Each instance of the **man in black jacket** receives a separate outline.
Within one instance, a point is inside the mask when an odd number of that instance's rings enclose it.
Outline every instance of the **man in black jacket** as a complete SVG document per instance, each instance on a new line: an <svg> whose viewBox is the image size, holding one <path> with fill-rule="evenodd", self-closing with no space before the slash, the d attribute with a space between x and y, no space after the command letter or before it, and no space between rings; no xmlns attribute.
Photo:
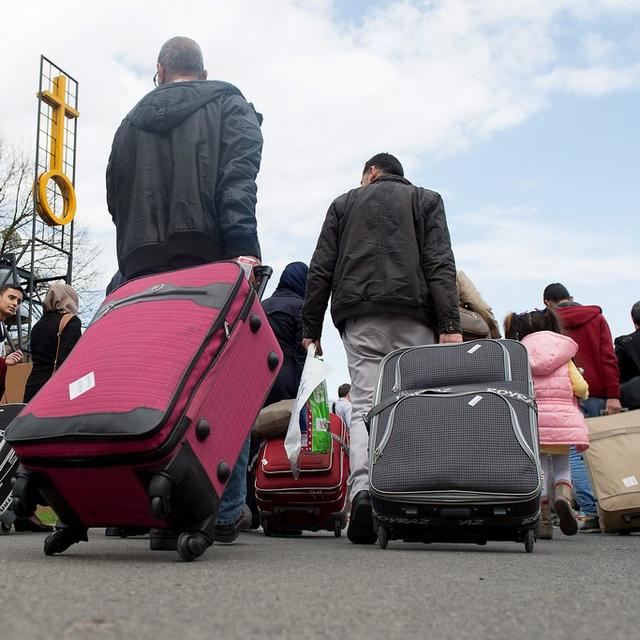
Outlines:
<svg viewBox="0 0 640 640"><path fill-rule="evenodd" d="M621 388L621 398L623 406L630 409L640 408L640 300L632 306L631 316L635 329L633 333L615 338L615 350L619 365Z"/></svg>
<svg viewBox="0 0 640 640"><path fill-rule="evenodd" d="M396 348L433 343L437 332L440 343L462 342L456 283L456 269L441 197L436 193L413 185L403 177L403 167L393 155L382 153L371 158L365 165L360 187L338 197L330 206L310 265L303 311L305 347L315 342L317 353L322 353L320 341L325 310L330 296L333 321L340 332L346 350L351 379L352 420L350 434L350 470L349 486L352 505L347 535L353 543L374 544L377 535L373 528L371 505L369 496L368 437L363 417L371 406L379 365L385 355Z"/></svg>
<svg viewBox="0 0 640 640"><path fill-rule="evenodd" d="M175 36L162 46L157 60L157 88L146 95L126 116L115 135L106 174L108 208L116 227L119 270L110 287L137 276L191 266L224 259L240 259L249 266L260 264L260 253L255 214L257 186L255 181L260 165L262 142L259 116L235 86L221 81L208 81L199 44L188 38ZM248 439L234 469L223 496L214 534L216 542L231 542L251 521L250 513L244 504L246 493L245 475L249 452Z"/></svg>
<svg viewBox="0 0 640 640"><path fill-rule="evenodd" d="M160 50L157 65L157 88L146 95L123 120L114 138L106 175L108 208L116 226L119 269L125 280L138 275L247 255L257 264L260 254L255 214L257 188L255 183L261 160L262 140L258 115L235 86L221 81L208 81L199 45L189 38L175 37L166 42Z"/></svg>

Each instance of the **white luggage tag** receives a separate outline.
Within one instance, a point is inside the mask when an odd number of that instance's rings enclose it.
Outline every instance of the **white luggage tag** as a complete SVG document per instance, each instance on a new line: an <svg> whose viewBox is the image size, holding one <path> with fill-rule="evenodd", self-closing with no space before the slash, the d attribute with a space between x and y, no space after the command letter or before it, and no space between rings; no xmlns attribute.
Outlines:
<svg viewBox="0 0 640 640"><path fill-rule="evenodd" d="M483 398L484 397L480 395L476 395L475 397L470 400L467 404L472 407L476 406Z"/></svg>

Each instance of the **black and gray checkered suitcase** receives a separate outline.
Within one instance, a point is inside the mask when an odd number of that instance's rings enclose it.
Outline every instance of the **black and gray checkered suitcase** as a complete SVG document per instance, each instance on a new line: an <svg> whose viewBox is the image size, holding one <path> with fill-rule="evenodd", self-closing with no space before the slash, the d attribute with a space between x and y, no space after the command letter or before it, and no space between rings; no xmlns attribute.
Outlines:
<svg viewBox="0 0 640 640"><path fill-rule="evenodd" d="M535 527L539 519L541 484L535 400L527 353L522 343L510 340L478 340L459 344L407 348L394 351L383 360L376 389L375 405L368 417L370 428L370 486L374 516L380 547L385 548L389 540L432 542L467 542L484 544L491 539L524 542L527 551L533 551Z"/></svg>

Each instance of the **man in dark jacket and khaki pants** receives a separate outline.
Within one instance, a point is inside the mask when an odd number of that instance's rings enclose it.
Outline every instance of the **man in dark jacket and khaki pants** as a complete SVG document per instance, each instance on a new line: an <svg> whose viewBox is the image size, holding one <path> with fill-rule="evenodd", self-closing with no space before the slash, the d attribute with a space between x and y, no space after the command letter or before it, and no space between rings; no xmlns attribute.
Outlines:
<svg viewBox="0 0 640 640"><path fill-rule="evenodd" d="M348 532L349 539L355 544L371 544L376 541L369 493L368 434L362 419L372 404L379 366L385 355L397 348L434 343L438 334L440 343L461 342L455 263L441 197L436 193L413 185L405 179L401 163L392 155L381 152L365 164L360 187L338 197L330 206L310 265L303 311L305 346L315 343L318 354L322 352L320 342L323 319L330 295L333 321L340 332L346 350L351 379L352 421L350 435L350 468L349 488L352 506Z"/></svg>
<svg viewBox="0 0 640 640"><path fill-rule="evenodd" d="M260 254L255 213L257 187L256 178L260 165L262 145L259 116L236 87L226 82L208 81L199 44L189 38L175 37L165 42L158 55L156 76L157 88L148 93L126 116L115 135L106 175L108 208L116 227L119 271L110 287L140 275L171 270L226 259L242 260L247 265L259 264ZM231 542L251 521L251 514L244 506L246 491L245 475L249 451L248 439L225 490L213 535L218 542Z"/></svg>

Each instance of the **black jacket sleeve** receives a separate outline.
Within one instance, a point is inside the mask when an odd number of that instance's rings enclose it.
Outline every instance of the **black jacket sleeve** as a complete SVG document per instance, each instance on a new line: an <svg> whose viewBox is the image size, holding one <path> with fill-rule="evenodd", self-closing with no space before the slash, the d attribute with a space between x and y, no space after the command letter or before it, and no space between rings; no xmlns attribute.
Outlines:
<svg viewBox="0 0 640 640"><path fill-rule="evenodd" d="M114 137L106 171L106 197L108 210L115 225L116 222L115 208L117 193L117 181L114 172L114 168L116 161L116 154L117 142L121 129L123 125L121 124Z"/></svg>
<svg viewBox="0 0 640 640"><path fill-rule="evenodd" d="M425 209L425 230L423 240L421 263L423 272L430 294L436 322L436 330L441 334L459 333L461 330L459 314L459 298L456 285L456 267L446 220L443 202L439 194L435 194L437 198Z"/></svg>
<svg viewBox="0 0 640 640"><path fill-rule="evenodd" d="M333 277L338 256L339 242L339 219L335 200L330 207L327 214L311 261L306 283L305 301L302 308L302 316L305 338L321 339L323 321L332 288Z"/></svg>
<svg viewBox="0 0 640 640"><path fill-rule="evenodd" d="M636 364L640 361L640 353L634 354L635 346L631 338L625 336L621 338L616 338L615 343L615 351L618 361L621 383L627 382L636 376L640 375L640 365Z"/></svg>
<svg viewBox="0 0 640 640"><path fill-rule="evenodd" d="M250 255L261 257L257 233L255 210L257 198L256 179L260 165L263 140L256 113L243 97L234 95L224 98L222 119L220 168L216 193L216 207L219 214L219 229L227 256Z"/></svg>
<svg viewBox="0 0 640 640"><path fill-rule="evenodd" d="M57 367L60 367L72 350L75 345L81 337L81 320L76 316L70 320L62 333L60 341L60 349L58 354Z"/></svg>

